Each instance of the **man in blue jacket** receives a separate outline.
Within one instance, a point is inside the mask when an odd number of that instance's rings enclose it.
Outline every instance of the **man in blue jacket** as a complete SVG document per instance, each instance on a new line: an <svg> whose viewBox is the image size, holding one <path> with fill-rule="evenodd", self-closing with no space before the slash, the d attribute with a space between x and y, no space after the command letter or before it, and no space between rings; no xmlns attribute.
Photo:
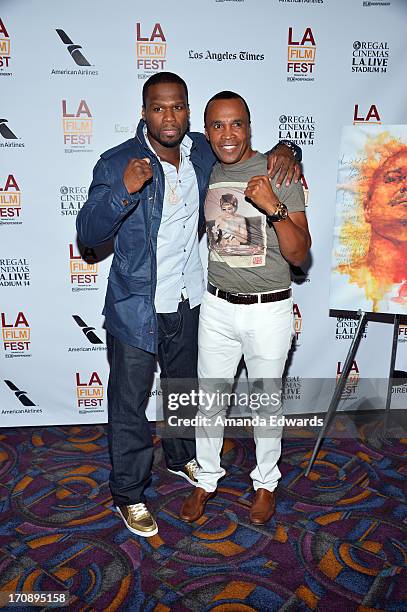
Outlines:
<svg viewBox="0 0 407 612"><path fill-rule="evenodd" d="M148 537L157 534L157 524L145 505L144 491L150 482L153 459L152 437L145 412L154 375L157 354L163 381L195 380L197 376L197 336L200 301L204 291L204 276L198 248L198 228L203 220L203 206L210 173L215 159L204 136L198 133L188 133L189 114L187 85L177 74L163 72L152 76L144 83L142 116L135 137L102 154L95 168L88 199L78 215L77 229L80 240L88 246L95 246L114 237L114 256L109 276L104 313L106 318L107 344L110 372L108 388L108 439L112 466L110 485L113 500L128 529L137 535ZM195 440L177 438L161 440L168 470L196 485ZM289 148L281 144L271 158L274 174L279 171L279 182L287 174L287 181L299 176L299 169Z"/></svg>

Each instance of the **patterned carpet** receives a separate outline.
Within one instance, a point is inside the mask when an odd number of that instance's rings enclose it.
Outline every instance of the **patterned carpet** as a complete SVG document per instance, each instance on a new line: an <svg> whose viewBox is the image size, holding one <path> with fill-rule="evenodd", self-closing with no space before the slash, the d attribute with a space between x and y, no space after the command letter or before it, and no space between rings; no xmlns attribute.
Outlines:
<svg viewBox="0 0 407 612"><path fill-rule="evenodd" d="M131 535L112 508L108 487L109 464L105 426L0 429L0 591L70 592L68 611L141 610L159 612L209 611L226 612L319 610L329 612L407 611L406 460L407 438L385 440L377 421L360 426L360 439L327 439L309 480L302 473L314 441L308 435L285 441L280 468L283 476L278 491L277 513L267 526L257 527L248 522L251 493L249 474L254 462L252 440L226 440L223 461L227 471L216 497L208 503L205 516L192 526L177 519L182 500L190 488L187 482L166 472L158 439L154 473L154 487L149 490L149 504L159 523L159 535L146 539Z"/></svg>

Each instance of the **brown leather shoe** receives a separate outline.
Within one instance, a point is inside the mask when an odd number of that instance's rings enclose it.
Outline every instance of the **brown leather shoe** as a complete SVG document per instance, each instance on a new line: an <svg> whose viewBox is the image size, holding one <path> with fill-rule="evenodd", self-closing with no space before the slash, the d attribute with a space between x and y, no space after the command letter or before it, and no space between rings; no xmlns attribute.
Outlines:
<svg viewBox="0 0 407 612"><path fill-rule="evenodd" d="M180 512L180 518L185 521L189 522L193 522L199 519L203 515L205 507L206 502L216 494L216 492L209 493L200 487L195 487L194 491L188 496L184 502Z"/></svg>
<svg viewBox="0 0 407 612"><path fill-rule="evenodd" d="M264 488L260 488L256 490L255 497L250 512L250 520L253 524L262 525L269 521L275 512L275 491L271 492Z"/></svg>

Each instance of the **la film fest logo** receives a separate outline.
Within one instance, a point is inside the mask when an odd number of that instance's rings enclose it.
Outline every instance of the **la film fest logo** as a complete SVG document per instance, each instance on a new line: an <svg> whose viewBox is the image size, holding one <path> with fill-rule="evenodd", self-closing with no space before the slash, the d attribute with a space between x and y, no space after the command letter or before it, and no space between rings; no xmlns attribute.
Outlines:
<svg viewBox="0 0 407 612"><path fill-rule="evenodd" d="M73 292L88 290L94 290L98 289L97 285L99 268L95 251L91 248L85 248L82 255L74 249L73 243L69 245L70 282Z"/></svg>
<svg viewBox="0 0 407 612"><path fill-rule="evenodd" d="M93 69L87 58L85 56L81 45L75 43L63 29L56 29L59 38L66 51L66 59L70 58L69 61L70 66L76 66L79 68L55 68L51 69L51 75L68 75L91 76L98 76L98 70Z"/></svg>
<svg viewBox="0 0 407 612"><path fill-rule="evenodd" d="M363 123L376 124L380 125L382 123L380 114L376 105L372 103L370 106L366 106L354 104L353 124L356 125Z"/></svg>
<svg viewBox="0 0 407 612"><path fill-rule="evenodd" d="M6 258L4 259L0 258L0 286L7 287L15 287L30 286L30 266L28 260L25 258Z"/></svg>
<svg viewBox="0 0 407 612"><path fill-rule="evenodd" d="M378 73L386 73L388 68L389 54L389 47L388 42L380 41L356 41L353 43L352 66L352 72L363 73L373 72Z"/></svg>
<svg viewBox="0 0 407 612"><path fill-rule="evenodd" d="M353 360L346 382L343 390L341 399L345 400L350 399L354 400L357 399L357 390L360 377L360 373L358 365L356 361L357 360ZM339 360L337 363L336 376L337 383L342 373L342 364Z"/></svg>
<svg viewBox="0 0 407 612"><path fill-rule="evenodd" d="M12 76L12 72L9 71L11 59L11 50L10 37L7 30L3 20L0 17L0 76Z"/></svg>
<svg viewBox="0 0 407 612"><path fill-rule="evenodd" d="M89 412L103 412L102 405L104 397L104 388L99 374L94 370L89 376L82 373L76 372L76 396L77 406L81 415Z"/></svg>
<svg viewBox="0 0 407 612"><path fill-rule="evenodd" d="M85 100L81 99L76 109L70 109L74 111L69 113L68 105L66 100L62 100L62 116L64 144L70 148L65 148L65 153L84 152L91 152L92 150L88 148L91 144L93 132L93 118L89 107Z"/></svg>
<svg viewBox="0 0 407 612"><path fill-rule="evenodd" d="M358 326L359 322L357 319L348 318L344 317L336 317L336 327L335 336L336 340L352 340L355 336L356 330ZM362 335L363 339L367 337L367 329L368 323L366 323L363 330Z"/></svg>
<svg viewBox="0 0 407 612"><path fill-rule="evenodd" d="M60 189L59 199L60 205L60 214L65 217L72 216L76 216L86 200L87 200L87 188L84 186L61 186Z"/></svg>
<svg viewBox="0 0 407 612"><path fill-rule="evenodd" d="M401 324L400 326L399 324L398 338L398 342L403 343L407 342L407 324Z"/></svg>
<svg viewBox="0 0 407 612"><path fill-rule="evenodd" d="M0 118L0 148L8 148L25 147L25 144L18 137L10 126L7 118Z"/></svg>
<svg viewBox="0 0 407 612"><path fill-rule="evenodd" d="M294 303L293 305L294 323L295 339L297 347L299 345L299 341L302 330L302 317L298 304Z"/></svg>
<svg viewBox="0 0 407 612"><path fill-rule="evenodd" d="M136 60L139 79L146 79L155 72L165 70L167 47L166 38L160 23L155 23L150 33L143 32L141 23L136 23Z"/></svg>
<svg viewBox="0 0 407 612"><path fill-rule="evenodd" d="M5 224L21 224L20 218L21 214L21 190L13 174L8 174L5 179L0 176L0 225Z"/></svg>
<svg viewBox="0 0 407 612"><path fill-rule="evenodd" d="M279 117L279 140L290 140L300 146L310 146L314 145L315 131L315 121L312 115L286 115L284 114Z"/></svg>
<svg viewBox="0 0 407 612"><path fill-rule="evenodd" d="M81 315L73 314L72 318L75 323L75 327L78 332L77 339L82 338L82 346L77 346L69 347L67 352L77 352L100 351L106 351L106 346L100 336L101 332L96 332L96 328L89 324L88 319L85 320Z"/></svg>
<svg viewBox="0 0 407 612"><path fill-rule="evenodd" d="M14 317L7 313L3 312L0 313L1 320L3 348L5 353L5 357L31 357L30 351L31 347L31 329L26 315L21 311Z"/></svg>
<svg viewBox="0 0 407 612"><path fill-rule="evenodd" d="M295 76L288 76L286 81L314 81L314 72L316 56L316 42L311 28L307 27L303 34L298 35L294 33L294 29L289 26L288 35L288 50L287 73Z"/></svg>
<svg viewBox="0 0 407 612"><path fill-rule="evenodd" d="M286 401L294 401L301 400L301 396L302 382L300 376L288 376L283 380L282 398L283 402Z"/></svg>

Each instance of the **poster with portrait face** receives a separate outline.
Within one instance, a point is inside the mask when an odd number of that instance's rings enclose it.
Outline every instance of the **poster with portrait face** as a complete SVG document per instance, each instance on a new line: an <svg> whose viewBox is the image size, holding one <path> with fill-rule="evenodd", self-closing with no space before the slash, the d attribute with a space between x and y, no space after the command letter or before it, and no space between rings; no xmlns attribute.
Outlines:
<svg viewBox="0 0 407 612"><path fill-rule="evenodd" d="M336 208L330 294L330 308L340 310L407 314L407 126L357 125L343 127L336 196Z"/></svg>
<svg viewBox="0 0 407 612"><path fill-rule="evenodd" d="M240 268L256 267L265 265L267 244L266 227L266 217L246 199L244 193L247 183L225 182L213 184L209 187L205 203L205 215L210 259L214 261L222 261L231 267Z"/></svg>

